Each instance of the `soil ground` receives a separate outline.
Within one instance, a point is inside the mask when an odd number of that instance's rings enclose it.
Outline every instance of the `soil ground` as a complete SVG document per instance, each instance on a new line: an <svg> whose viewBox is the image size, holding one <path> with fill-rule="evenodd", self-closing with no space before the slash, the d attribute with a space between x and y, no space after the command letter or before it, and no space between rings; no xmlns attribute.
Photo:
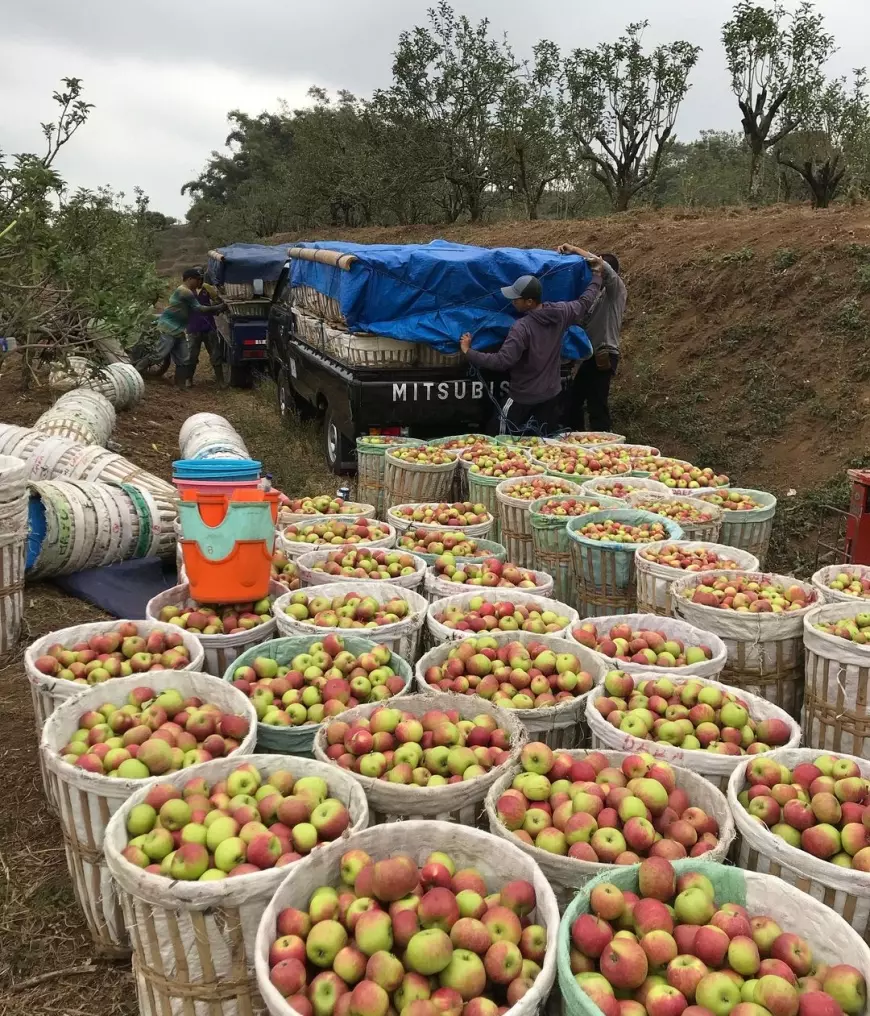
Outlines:
<svg viewBox="0 0 870 1016"><path fill-rule="evenodd" d="M870 379L870 214L859 206L820 213L798 210L661 213L646 212L584 222L552 222L320 232L365 242L425 242L438 236L476 244L553 247L564 240L619 254L630 293L623 362L613 399L616 430L727 473L742 483L782 495L775 547L776 563L797 565L800 574L809 571L815 533L830 501L843 501L845 467L868 456ZM0 1016L92 1016L132 1016L137 1008L128 966L100 961L81 922L68 877L59 830L42 797L29 689L19 660L24 645L46 632L100 617L99 612L43 583L26 590L26 619L20 647L0 663L0 764L5 788L0 837ZM267 461L278 486L289 494L332 492L337 482L325 469L315 426L282 427L271 384L254 391L221 391L202 374L192 392L178 392L168 380L148 380L146 399L132 412L119 414L115 437L123 454L168 478L182 421L193 412L210 411L226 415L243 435L253 456ZM51 400L48 391L21 391L14 374L0 376L0 419L30 425ZM206 247L186 228L169 235L161 253L161 269L169 274L205 259Z"/></svg>

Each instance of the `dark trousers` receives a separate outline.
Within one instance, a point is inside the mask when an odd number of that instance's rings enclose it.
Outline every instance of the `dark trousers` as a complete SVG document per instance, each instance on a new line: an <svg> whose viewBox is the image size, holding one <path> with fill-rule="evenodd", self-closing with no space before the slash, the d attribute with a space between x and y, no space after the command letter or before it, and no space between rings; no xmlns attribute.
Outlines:
<svg viewBox="0 0 870 1016"><path fill-rule="evenodd" d="M527 405L509 399L506 405L506 421L504 425L504 432L510 435L537 435L544 436L554 433L559 427L560 406L561 396L557 396L549 400L535 405Z"/></svg>
<svg viewBox="0 0 870 1016"><path fill-rule="evenodd" d="M572 430L611 431L612 425L608 403L611 382L618 369L619 355L610 354L610 368L599 368L594 357L583 362L576 375L569 396L567 410L568 423ZM588 429L585 421L588 412Z"/></svg>
<svg viewBox="0 0 870 1016"><path fill-rule="evenodd" d="M197 367L202 346L205 345L215 375L218 380L222 380L222 366L224 355L222 342L216 330L212 330L208 332L189 333L190 349L189 376L192 377Z"/></svg>

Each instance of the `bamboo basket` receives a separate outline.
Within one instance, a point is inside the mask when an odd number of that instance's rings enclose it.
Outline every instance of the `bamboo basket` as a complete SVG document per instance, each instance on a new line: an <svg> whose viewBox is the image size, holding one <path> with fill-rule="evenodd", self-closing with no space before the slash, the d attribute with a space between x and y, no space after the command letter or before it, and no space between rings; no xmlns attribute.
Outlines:
<svg viewBox="0 0 870 1016"><path fill-rule="evenodd" d="M489 595L490 601L511 603L517 606L527 606L538 605L545 611L550 611L559 616L568 618L568 625L556 632L546 633L567 639L571 629L581 620L576 611L566 603L545 598L534 591L514 588L482 587L470 589L461 587L450 595L434 601L428 607L426 621L431 643L436 644L472 637L491 635L495 629L476 632L464 629L451 629L436 619L436 615L453 606L467 608L471 600L477 597Z"/></svg>
<svg viewBox="0 0 870 1016"><path fill-rule="evenodd" d="M523 771L519 765L501 774L491 787L486 797L485 806L490 831L516 845L534 860L548 879L555 892L561 911L566 908L579 890L591 879L621 870L618 865L586 861L548 852L520 840L502 822L496 813L499 797L510 788L516 775ZM735 825L724 793L701 776L687 768L675 765L676 786L689 794L690 806L701 807L716 820L719 826L719 844L703 856L705 861L725 862L735 838ZM617 751L604 751L609 765L619 768L629 753ZM587 750L571 750L566 752L572 759L583 760L588 754Z"/></svg>
<svg viewBox="0 0 870 1016"><path fill-rule="evenodd" d="M526 478L512 478L497 484L495 491L501 536L508 553L509 560L525 568L533 568L536 561L530 509L533 502L525 499L516 497L511 494L512 489L526 481ZM565 480L554 480L561 488L563 493L569 495L577 495L581 492L578 484Z"/></svg>
<svg viewBox="0 0 870 1016"><path fill-rule="evenodd" d="M439 502L430 502L428 503L414 503L402 505L395 505L387 509L387 520L400 534L412 528L432 532L446 531L451 532L455 531L471 537L477 537L484 538L488 537L495 523L495 519L491 513L487 513L487 520L481 523L454 526L442 525L434 523L418 522L409 519L398 512L400 508L421 508L432 507Z"/></svg>
<svg viewBox="0 0 870 1016"><path fill-rule="evenodd" d="M738 795L747 788L746 767L738 767L730 778L727 790L728 802L739 834L738 849L735 859L740 868L776 877L807 894L837 913L866 941L870 941L870 874L837 865L792 846L749 815L738 800ZM797 748L776 750L768 755L776 763L791 769L802 763L812 763L819 755L818 749ZM870 779L870 765L865 758L837 755L857 763L863 779Z"/></svg>
<svg viewBox="0 0 870 1016"><path fill-rule="evenodd" d="M376 508L377 518L384 519L384 494L385 453L390 445L411 446L420 446L424 442L409 438L387 438L388 444L374 443L367 437L357 438L356 448L358 469L357 476L357 495L362 501L371 502Z"/></svg>
<svg viewBox="0 0 870 1016"><path fill-rule="evenodd" d="M533 556L537 566L554 577L554 595L563 602L574 602L574 586L572 570L571 543L567 533L567 524L572 516L558 516L540 513L540 508L552 500L560 500L559 495L554 498L544 498L532 503L529 509L533 546ZM617 499L597 497L582 500L601 509L622 507L622 502ZM577 500L570 495L565 495L561 500Z"/></svg>
<svg viewBox="0 0 870 1016"><path fill-rule="evenodd" d="M864 596L858 596L831 588L827 583L845 571L865 579L870 577L870 565L843 564L822 567L814 573L811 580L813 585L827 603L839 602L844 603L851 603L860 609L864 601L870 598L870 593Z"/></svg>
<svg viewBox="0 0 870 1016"><path fill-rule="evenodd" d="M253 959L258 923L277 889L300 862L213 882L174 881L139 869L124 858L122 852L127 842L126 823L130 810L145 800L147 789L135 791L110 820L105 837L106 865L111 873L118 904L129 930L133 954L133 970L140 1016L201 1016L251 1016L264 1012L253 971ZM318 776L328 779L330 796L341 800L350 811L351 825L343 836L327 846L341 849L348 837L367 828L368 812L363 793L348 775L311 760L249 754L205 763L162 780L180 787L194 777L218 781L242 763L254 764L263 775L287 768L297 777Z"/></svg>
<svg viewBox="0 0 870 1016"><path fill-rule="evenodd" d="M331 297L316 290L312 287L304 286L297 286L292 288L292 297L294 306L301 308L316 317L324 319L335 324L346 326L344 315L337 301Z"/></svg>
<svg viewBox="0 0 870 1016"><path fill-rule="evenodd" d="M17 643L20 633L23 611L23 595L28 529L29 496L27 482L27 465L23 459L0 454L0 654L5 654Z"/></svg>
<svg viewBox="0 0 870 1016"><path fill-rule="evenodd" d="M627 502L631 494L644 495L655 495L666 496L670 493L665 485L653 480L629 475L625 477L606 477L585 481L582 485L581 490L584 495L612 497ZM620 496L613 493L613 489L616 484L621 484L628 493Z"/></svg>
<svg viewBox="0 0 870 1016"><path fill-rule="evenodd" d="M305 587L338 582L353 582L354 578L344 575L332 575L315 569L316 565L324 562L332 551L321 549L302 555L296 559L302 584ZM387 579L374 579L367 577L364 581L387 582L392 585L418 592L424 580L428 566L422 558L407 551L400 551L414 558L415 571L410 575L391 577Z"/></svg>
<svg viewBox="0 0 870 1016"><path fill-rule="evenodd" d="M728 490L750 495L758 502L762 504L760 508L748 511L723 510L723 519L719 539L721 543L748 551L758 558L763 568L772 534L777 501L775 496L766 492L743 488L732 487ZM699 493L716 493L716 491L692 491L689 496L697 497Z"/></svg>
<svg viewBox="0 0 870 1016"><path fill-rule="evenodd" d="M475 503L484 504L495 519L493 537L497 542L501 542L501 510L497 490L500 484L505 481L505 477L488 476L468 470L466 474L468 483L469 499ZM529 474L528 477L545 475L542 469ZM512 548L508 548L510 557Z"/></svg>
<svg viewBox="0 0 870 1016"><path fill-rule="evenodd" d="M589 744L589 729L586 722L587 704L593 702L609 669L600 656L566 638L550 635L534 635L522 631L487 633L501 646L511 642L542 643L555 653L569 653L579 659L584 671L593 677L593 686L591 690L568 701L559 702L554 706L527 710L517 709L512 712L525 728L531 740L544 742L554 749L580 749ZM454 643L443 643L436 646L420 658L415 667L416 686L420 693L432 695L435 706L449 695L426 683L425 674L430 667L442 664L454 647ZM484 700L473 694L467 697L478 704Z"/></svg>
<svg viewBox="0 0 870 1016"><path fill-rule="evenodd" d="M384 508L387 509L399 504L412 503L442 502L447 501L451 494L456 466L455 459L443 464L411 463L395 457L387 450L385 457L384 484Z"/></svg>
<svg viewBox="0 0 870 1016"><path fill-rule="evenodd" d="M349 547L353 549L391 549L396 545L397 534L395 529L390 523L380 522L379 527L388 531L388 536L373 540L362 540L356 543L338 544L314 544L301 540L293 539L297 534L286 535L286 531L276 533L276 545L290 558L296 559L314 550L325 549L337 550L343 547ZM330 516L307 516L301 525L309 526L328 521L336 521L352 524L358 522L359 516L332 515Z"/></svg>
<svg viewBox="0 0 870 1016"><path fill-rule="evenodd" d="M667 567L647 560L643 555L649 545L636 549L635 558L638 612L666 616L674 616L671 594L671 587L675 581L683 578L688 574L696 574L682 569ZM704 549L717 553L724 559L733 561L742 571L758 571L759 563L757 558L745 551L711 542L687 540L677 542L677 545L687 550Z"/></svg>
<svg viewBox="0 0 870 1016"><path fill-rule="evenodd" d="M317 512L311 513L293 512L286 506L279 509L277 524L278 529L302 522L308 522L325 521L336 516L330 514ZM342 506L341 512L336 514L358 518L371 518L376 517L376 505L356 502L345 502Z"/></svg>
<svg viewBox="0 0 870 1016"><path fill-rule="evenodd" d="M722 681L741 690L749 691L771 701L795 718L800 719L804 692L804 618L818 602L817 595L810 585L787 576L769 575L758 572L740 572L727 570L690 575L675 581L671 588L672 605L677 616L688 621L700 629L712 632L722 638L728 650L728 660L722 674ZM799 586L806 592L809 605L804 609L788 613L740 613L692 603L685 594L712 578L737 576Z"/></svg>
<svg viewBox="0 0 870 1016"><path fill-rule="evenodd" d="M306 342L337 360L353 366L376 368L404 368L413 366L417 358L417 343L392 339L369 333L351 333L345 328L341 328L321 319L297 310L294 314L298 333Z"/></svg>
<svg viewBox="0 0 870 1016"><path fill-rule="evenodd" d="M621 444L626 442L626 437L615 433L586 431L570 431L545 440L547 444L563 445L573 449L579 445L583 447L593 447L601 445Z"/></svg>
<svg viewBox="0 0 870 1016"><path fill-rule="evenodd" d="M611 519L633 525L663 522L669 542L683 539L682 530L675 523L647 512L624 508L599 512L571 519L567 526L567 534L570 541L578 611L585 616L608 615L636 612L637 600L636 593L635 554L638 544L595 541L586 539L577 531L588 523Z"/></svg>
<svg viewBox="0 0 870 1016"><path fill-rule="evenodd" d="M721 508L696 498L685 498L677 497L670 493L663 495L639 492L628 496L627 502L631 507L656 514L663 514L657 507L678 502L688 502L693 507L705 513L706 518L695 521L687 520L675 520L683 531L685 539L714 543L727 543L719 538L725 513Z"/></svg>
<svg viewBox="0 0 870 1016"><path fill-rule="evenodd" d="M429 567L424 582L424 588L431 602L446 597L452 596L459 592L476 589L481 592L495 590L497 595L498 589L509 589L514 587L500 587L473 586L463 583L454 582L435 574L434 567ZM532 593L538 596L550 599L554 599L554 580L552 576L542 571L529 570L536 584L534 589L522 589L523 592Z"/></svg>
<svg viewBox="0 0 870 1016"><path fill-rule="evenodd" d="M494 558L503 563L507 561L507 552L503 545L489 540L475 540L477 549L485 551L485 555L476 557L462 556L456 556L455 562L458 567L469 563L480 563L489 558ZM433 566L441 555L417 550L409 550L404 552L412 553L424 560L429 567Z"/></svg>
<svg viewBox="0 0 870 1016"><path fill-rule="evenodd" d="M805 652L805 674L806 682L802 719L805 745L825 751L845 752L865 759L870 752L870 648L821 631L814 627L816 623L835 621L861 612L861 600L850 610L843 603L826 604L806 612L803 621L803 645Z"/></svg>
<svg viewBox="0 0 870 1016"><path fill-rule="evenodd" d="M461 695L444 695L437 703L438 710L458 712L460 718L470 720L482 714L492 717L510 736L510 759L499 766L495 766L484 775L453 785L430 787L397 784L349 771L364 793L369 805L372 825L410 820L431 820L448 821L467 826L486 828L484 802L488 792L501 773L514 766L528 738L524 728L517 718L508 711L483 700ZM394 707L420 717L433 709L433 698L427 694L412 694L397 700ZM369 718L375 709L385 706L383 702L358 706L339 715L340 721L351 725L360 718ZM326 754L328 723L323 723L314 740L314 757L324 763L339 768Z"/></svg>
<svg viewBox="0 0 870 1016"><path fill-rule="evenodd" d="M213 457L214 451L220 451L223 458L229 455L236 458L247 459L251 458L242 438L227 420L221 416L211 413L197 413L187 418L180 429L179 436L179 451L182 459L200 459Z"/></svg>
<svg viewBox="0 0 870 1016"><path fill-rule="evenodd" d="M40 751L51 790L50 797L57 802L69 870L78 902L97 948L106 954L126 956L129 952L128 929L103 856L104 837L110 817L135 790L152 785L155 778L132 780L91 773L64 761L57 753L78 727L80 715L105 703L122 704L134 688L144 685L158 692L171 688L198 696L249 720L249 732L233 755L252 752L255 743L256 714L251 703L242 693L211 676L199 673L166 670L114 680L86 690L59 706L44 724L40 744ZM184 779L190 778L191 767L184 771Z"/></svg>

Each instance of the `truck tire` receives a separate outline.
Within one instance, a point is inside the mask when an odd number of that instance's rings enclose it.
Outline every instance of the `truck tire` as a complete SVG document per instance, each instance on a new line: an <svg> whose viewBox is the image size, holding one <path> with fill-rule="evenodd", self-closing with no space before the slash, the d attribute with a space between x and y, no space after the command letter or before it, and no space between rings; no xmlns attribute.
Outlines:
<svg viewBox="0 0 870 1016"><path fill-rule="evenodd" d="M291 426L297 418L303 421L312 420L317 414L317 409L296 393L292 385L288 373L284 368L280 368L277 375L277 396L279 413L285 425Z"/></svg>
<svg viewBox="0 0 870 1016"><path fill-rule="evenodd" d="M224 381L229 387L236 388L251 388L253 385L253 367L249 364L243 364L224 363L223 367Z"/></svg>
<svg viewBox="0 0 870 1016"><path fill-rule="evenodd" d="M335 421L331 410L327 408L324 420L324 451L327 468L335 474L340 475L355 472L356 466L353 456L354 447L352 443L342 432Z"/></svg>

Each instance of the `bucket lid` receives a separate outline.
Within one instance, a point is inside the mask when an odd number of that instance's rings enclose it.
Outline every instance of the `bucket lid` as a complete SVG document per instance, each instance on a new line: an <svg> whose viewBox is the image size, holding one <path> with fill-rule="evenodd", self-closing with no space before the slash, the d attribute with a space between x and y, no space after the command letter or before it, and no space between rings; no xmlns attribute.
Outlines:
<svg viewBox="0 0 870 1016"><path fill-rule="evenodd" d="M210 481L231 480L255 480L260 478L261 462L247 459L219 458L221 459L186 459L173 462L173 477L177 479Z"/></svg>

